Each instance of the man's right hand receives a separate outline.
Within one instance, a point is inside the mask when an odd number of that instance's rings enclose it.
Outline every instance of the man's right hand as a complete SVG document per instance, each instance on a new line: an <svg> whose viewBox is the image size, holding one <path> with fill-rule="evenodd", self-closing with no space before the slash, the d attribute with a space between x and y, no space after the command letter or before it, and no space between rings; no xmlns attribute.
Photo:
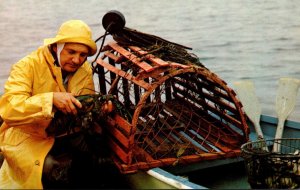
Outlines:
<svg viewBox="0 0 300 190"><path fill-rule="evenodd" d="M71 114L76 115L77 113L77 108L81 108L82 106L79 100L76 99L72 93L62 92L53 92L53 103L56 108L61 111L65 114Z"/></svg>

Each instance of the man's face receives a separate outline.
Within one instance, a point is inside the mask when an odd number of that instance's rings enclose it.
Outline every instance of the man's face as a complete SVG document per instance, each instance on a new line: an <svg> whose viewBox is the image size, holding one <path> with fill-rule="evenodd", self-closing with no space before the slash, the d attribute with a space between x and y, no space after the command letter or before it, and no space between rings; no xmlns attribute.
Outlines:
<svg viewBox="0 0 300 190"><path fill-rule="evenodd" d="M89 53L89 48L85 45L77 43L65 43L63 50L61 52L60 57L61 69L67 72L75 72L86 60Z"/></svg>

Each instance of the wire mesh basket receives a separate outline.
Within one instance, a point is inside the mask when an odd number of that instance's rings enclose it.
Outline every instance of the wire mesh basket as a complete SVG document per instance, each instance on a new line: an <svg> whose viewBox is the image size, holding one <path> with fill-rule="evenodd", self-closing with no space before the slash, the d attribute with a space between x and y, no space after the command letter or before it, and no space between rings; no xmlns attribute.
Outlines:
<svg viewBox="0 0 300 190"><path fill-rule="evenodd" d="M271 140L250 142L246 143L241 146L242 154L241 154L245 161L245 165L248 176L248 181L251 187L256 189L259 188L267 189L268 188L287 189L287 188L291 189L300 188L300 139L294 138L285 138L283 139L273 139ZM271 146L275 146L279 147L278 152L267 151L266 148L267 146L271 150Z"/></svg>

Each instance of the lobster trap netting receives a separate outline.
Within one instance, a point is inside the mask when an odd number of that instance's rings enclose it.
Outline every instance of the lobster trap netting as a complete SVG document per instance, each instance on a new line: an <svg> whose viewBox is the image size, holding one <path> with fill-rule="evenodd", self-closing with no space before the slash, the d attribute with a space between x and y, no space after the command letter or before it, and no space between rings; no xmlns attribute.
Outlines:
<svg viewBox="0 0 300 190"><path fill-rule="evenodd" d="M240 155L240 146L248 140L249 131L241 105L232 89L216 75L200 65L192 64L183 64L161 59L158 54L154 55L146 49L135 46L120 45L114 41L104 47L105 51L102 57L97 60L97 66L95 70L99 77L100 94L112 94L132 116L125 118L117 114L109 114L104 127L109 137L109 144L112 150L114 162L123 173L135 172L139 169L149 169L155 167L192 163L206 160L221 159L231 157L236 157Z"/></svg>
<svg viewBox="0 0 300 190"><path fill-rule="evenodd" d="M300 139L290 138L283 139L275 139L263 141L258 141L245 143L241 148L242 150L242 157L244 158L246 170L248 175L248 181L252 188L257 189L295 189L300 187ZM280 151L276 152L266 151L265 147L271 147L274 146L280 146Z"/></svg>

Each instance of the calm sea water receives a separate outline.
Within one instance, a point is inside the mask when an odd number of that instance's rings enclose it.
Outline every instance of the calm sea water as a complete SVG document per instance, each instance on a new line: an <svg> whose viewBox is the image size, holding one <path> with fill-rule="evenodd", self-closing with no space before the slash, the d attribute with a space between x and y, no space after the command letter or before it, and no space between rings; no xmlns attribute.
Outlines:
<svg viewBox="0 0 300 190"><path fill-rule="evenodd" d="M95 39L104 33L101 21L104 14L110 10L119 10L126 16L126 26L143 32L150 33L193 48L192 52L199 56L203 64L218 75L232 87L233 81L244 80L252 80L256 87L256 91L262 106L264 114L275 115L275 102L278 79L285 76L300 78L300 27L300 2L296 0L188 0L153 0L149 1L131 0L124 1L120 0L62 0L58 1L48 0L2 0L0 4L0 62L1 66L0 75L0 93L3 93L3 86L8 76L12 64L35 49L42 44L44 38L53 37L61 23L69 19L81 19L88 23L94 32ZM290 118L300 120L300 94L299 94L296 107Z"/></svg>

